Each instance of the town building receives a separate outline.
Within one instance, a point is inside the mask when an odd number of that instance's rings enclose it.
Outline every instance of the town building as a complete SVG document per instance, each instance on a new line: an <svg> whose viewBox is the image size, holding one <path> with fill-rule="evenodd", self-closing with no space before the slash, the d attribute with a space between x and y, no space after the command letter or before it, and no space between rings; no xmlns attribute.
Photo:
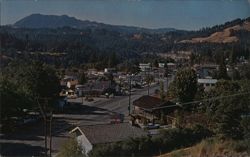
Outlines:
<svg viewBox="0 0 250 157"><path fill-rule="evenodd" d="M199 78L212 78L215 72L218 71L219 67L218 65L214 64L206 64L204 65L195 65L194 67L197 72Z"/></svg>
<svg viewBox="0 0 250 157"><path fill-rule="evenodd" d="M203 86L204 90L204 91L208 91L212 89L214 87L218 80L216 79L208 78L204 78L206 79L198 79L198 84L201 84Z"/></svg>
<svg viewBox="0 0 250 157"><path fill-rule="evenodd" d="M168 71L172 72L177 70L177 67L176 63L167 63L167 67Z"/></svg>
<svg viewBox="0 0 250 157"><path fill-rule="evenodd" d="M61 83L60 81L61 86L69 88L74 88L76 84L77 86L78 82L78 78L75 76L70 76L66 75L61 81Z"/></svg>
<svg viewBox="0 0 250 157"><path fill-rule="evenodd" d="M158 63L158 67L161 68L165 68L165 63Z"/></svg>
<svg viewBox="0 0 250 157"><path fill-rule="evenodd" d="M142 72L147 72L151 70L151 64L149 63L141 63L140 62L139 67Z"/></svg>
<svg viewBox="0 0 250 157"><path fill-rule="evenodd" d="M97 71L98 73L97 69L88 69L87 74L88 75L97 75Z"/></svg>
<svg viewBox="0 0 250 157"><path fill-rule="evenodd" d="M76 92L77 96L93 95L98 96L104 94L108 89L116 91L115 90L115 85L114 87L111 83L111 81L93 81L95 82L90 82L83 85L77 85L76 88Z"/></svg>
<svg viewBox="0 0 250 157"><path fill-rule="evenodd" d="M72 98L70 99L75 98L77 97L77 96L74 90L70 89L64 89L58 94L61 96L67 97L68 98Z"/></svg>
<svg viewBox="0 0 250 157"><path fill-rule="evenodd" d="M167 124L174 125L175 121L174 123L173 120L174 118L170 116L173 112L179 108L178 106L177 106L173 103L169 101L163 101L159 98L151 96L146 96L148 95L144 96L143 96L133 102L133 105L134 109L132 112L131 116L132 120L132 124L136 124L142 127L146 126L149 124L158 124L160 123L165 125Z"/></svg>
<svg viewBox="0 0 250 157"><path fill-rule="evenodd" d="M111 73L112 74L117 72L115 68L105 68L104 71L104 73Z"/></svg>

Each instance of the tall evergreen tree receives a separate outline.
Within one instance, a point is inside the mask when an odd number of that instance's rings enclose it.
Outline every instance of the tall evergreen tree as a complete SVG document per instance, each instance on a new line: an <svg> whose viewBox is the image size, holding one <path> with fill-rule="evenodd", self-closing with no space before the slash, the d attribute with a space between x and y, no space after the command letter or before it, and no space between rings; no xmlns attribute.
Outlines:
<svg viewBox="0 0 250 157"><path fill-rule="evenodd" d="M176 93L178 98L180 102L188 102L193 100L195 96L197 89L197 77L195 71L193 69L187 68L188 69L183 69L178 71L175 78Z"/></svg>
<svg viewBox="0 0 250 157"><path fill-rule="evenodd" d="M227 80L229 78L227 74L227 70L226 65L224 59L224 57L222 57L220 62L218 74L218 79L223 79Z"/></svg>

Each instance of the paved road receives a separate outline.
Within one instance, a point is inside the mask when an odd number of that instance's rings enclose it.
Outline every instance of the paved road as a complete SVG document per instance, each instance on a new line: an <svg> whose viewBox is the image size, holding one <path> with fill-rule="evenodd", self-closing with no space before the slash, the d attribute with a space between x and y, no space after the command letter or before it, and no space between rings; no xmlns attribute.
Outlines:
<svg viewBox="0 0 250 157"><path fill-rule="evenodd" d="M120 96L116 97L107 100L89 104L82 103L82 98L74 99L70 100L71 104L70 108L66 110L64 114L54 114L53 133L53 138L52 143L53 155L57 152L62 144L69 136L68 132L76 126L90 125L101 124L110 122L110 114L115 113L120 113L125 115L125 120L128 120L128 96ZM1 155L8 156L33 156L42 155L44 152L44 142L42 122L24 128L20 128L20 130L14 134L5 135L1 134L1 141L0 139L1 146L0 151ZM132 102L137 99L143 95L147 95L147 88L137 90L131 94L131 109L132 111ZM158 85L152 85L150 88L150 94L154 93L156 89L160 89ZM164 84L166 88L167 82L165 79ZM173 79L169 79L168 83Z"/></svg>

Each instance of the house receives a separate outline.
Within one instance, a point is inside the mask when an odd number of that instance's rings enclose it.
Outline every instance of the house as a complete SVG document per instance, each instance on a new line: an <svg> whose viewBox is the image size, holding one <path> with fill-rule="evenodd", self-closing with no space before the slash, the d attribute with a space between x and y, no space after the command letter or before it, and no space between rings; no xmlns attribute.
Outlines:
<svg viewBox="0 0 250 157"><path fill-rule="evenodd" d="M214 87L218 80L216 79L208 78L204 78L206 79L198 79L197 83L198 81L198 84L200 84L204 87L204 91L208 91L212 88Z"/></svg>
<svg viewBox="0 0 250 157"><path fill-rule="evenodd" d="M167 63L167 67L169 71L176 71L177 69L177 65L174 63Z"/></svg>
<svg viewBox="0 0 250 157"><path fill-rule="evenodd" d="M117 72L115 68L105 68L104 71L104 73L111 73L112 74Z"/></svg>
<svg viewBox="0 0 250 157"><path fill-rule="evenodd" d="M97 75L97 71L98 73L97 69L88 69L87 74L88 75Z"/></svg>
<svg viewBox="0 0 250 157"><path fill-rule="evenodd" d="M106 124L94 125L77 127L70 131L70 134L75 133L78 142L80 146L86 155L96 146L102 144L112 143L126 140L130 138L134 138L138 137L147 136L147 132L146 132L139 128L132 126L128 123L118 123L116 124Z"/></svg>
<svg viewBox="0 0 250 157"><path fill-rule="evenodd" d="M201 78L208 78L213 77L213 74L216 73L214 72L218 70L219 66L214 64L208 64L204 65L195 65L195 68L198 74L198 77Z"/></svg>
<svg viewBox="0 0 250 157"><path fill-rule="evenodd" d="M68 89L67 90L63 89L60 93L59 95L63 97L72 98L76 98L76 94L74 90Z"/></svg>
<svg viewBox="0 0 250 157"><path fill-rule="evenodd" d="M165 68L165 63L158 63L158 67L161 68Z"/></svg>
<svg viewBox="0 0 250 157"><path fill-rule="evenodd" d="M137 124L143 127L144 126L150 124L160 123L165 124L173 124L172 120L169 121L168 115L178 109L179 107L177 106L173 103L169 101L163 101L159 98L151 96L149 96L145 95L147 96L143 96L133 102L134 109L132 112L131 117L133 120L132 122L133 124Z"/></svg>
<svg viewBox="0 0 250 157"><path fill-rule="evenodd" d="M107 91L108 89L112 89L115 90L115 87L112 86L111 81L94 81L96 82L89 83L82 85L77 85L76 88L76 92L78 96L91 95L100 95Z"/></svg>
<svg viewBox="0 0 250 157"><path fill-rule="evenodd" d="M170 58L174 60L175 60L175 62L183 63L184 62L190 59L190 56L192 52L190 51L180 51L174 52L172 51L168 53L159 53L158 55L162 57L168 59L166 58Z"/></svg>
<svg viewBox="0 0 250 157"><path fill-rule="evenodd" d="M77 85L78 84L78 80L76 76L65 76L61 81L61 83L60 81L61 86L66 86L68 88L74 88L76 84Z"/></svg>
<svg viewBox="0 0 250 157"><path fill-rule="evenodd" d="M151 70L151 66L150 63L141 63L140 62L139 67L142 72L146 72Z"/></svg>

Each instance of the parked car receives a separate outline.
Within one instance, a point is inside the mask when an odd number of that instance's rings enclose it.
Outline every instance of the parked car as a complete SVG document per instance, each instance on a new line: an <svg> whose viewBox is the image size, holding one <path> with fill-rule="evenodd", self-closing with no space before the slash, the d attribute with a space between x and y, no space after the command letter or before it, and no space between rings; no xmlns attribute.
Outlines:
<svg viewBox="0 0 250 157"><path fill-rule="evenodd" d="M148 123L147 128L148 129L159 129L160 125L158 124Z"/></svg>
<svg viewBox="0 0 250 157"><path fill-rule="evenodd" d="M110 122L111 124L118 123L123 123L124 119L124 115L123 114L115 113L113 114L111 114L110 117Z"/></svg>

